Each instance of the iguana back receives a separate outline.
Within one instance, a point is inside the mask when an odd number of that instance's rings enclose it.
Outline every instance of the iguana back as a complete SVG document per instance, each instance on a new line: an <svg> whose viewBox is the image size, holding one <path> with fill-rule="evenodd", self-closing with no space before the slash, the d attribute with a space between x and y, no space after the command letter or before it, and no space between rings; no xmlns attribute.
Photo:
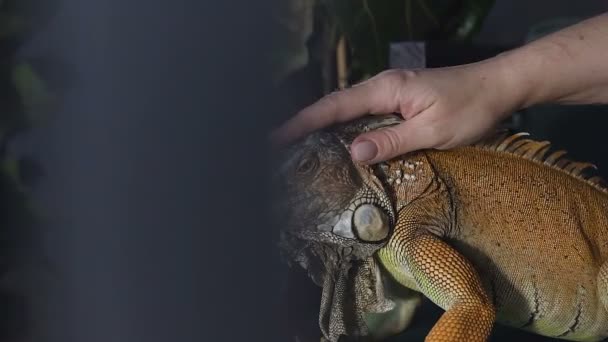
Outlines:
<svg viewBox="0 0 608 342"><path fill-rule="evenodd" d="M444 190L444 200L449 201L449 217L440 228L433 229L432 233L448 243L474 266L495 309L497 321L515 327L554 337L573 340L597 340L608 336L608 262L608 194L598 178L586 178L580 173L591 164L572 162L564 159L561 150L545 157L549 144L523 139L521 135L505 136L473 146L444 151L426 151L398 158L387 165L391 172L416 175L415 170L403 166L415 161L428 163L430 167L420 171L433 173L433 185ZM417 289L416 281L411 273L391 256L400 252L405 236L397 231L384 250L378 252L387 268L402 284ZM435 201L430 201L428 210L432 215L443 216L443 211ZM393 182L392 186L397 188L409 182L403 178L400 184Z"/></svg>

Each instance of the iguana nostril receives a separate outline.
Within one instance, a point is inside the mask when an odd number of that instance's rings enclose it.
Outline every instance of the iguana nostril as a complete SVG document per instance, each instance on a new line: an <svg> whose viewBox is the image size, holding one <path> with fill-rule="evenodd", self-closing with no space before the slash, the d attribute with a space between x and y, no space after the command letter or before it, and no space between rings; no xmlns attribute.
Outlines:
<svg viewBox="0 0 608 342"><path fill-rule="evenodd" d="M358 237L365 241L379 241L385 239L389 232L388 218L384 212L379 208L373 205L365 204L358 207L355 211L353 221Z"/></svg>

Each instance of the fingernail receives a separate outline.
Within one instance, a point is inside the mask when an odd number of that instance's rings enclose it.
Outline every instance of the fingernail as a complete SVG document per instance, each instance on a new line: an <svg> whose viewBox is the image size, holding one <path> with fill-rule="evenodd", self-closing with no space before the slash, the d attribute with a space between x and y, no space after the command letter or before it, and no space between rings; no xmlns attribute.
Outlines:
<svg viewBox="0 0 608 342"><path fill-rule="evenodd" d="M370 141L361 141L363 142L356 143L351 149L352 156L355 160L364 162L373 159L376 155L378 151L376 144Z"/></svg>

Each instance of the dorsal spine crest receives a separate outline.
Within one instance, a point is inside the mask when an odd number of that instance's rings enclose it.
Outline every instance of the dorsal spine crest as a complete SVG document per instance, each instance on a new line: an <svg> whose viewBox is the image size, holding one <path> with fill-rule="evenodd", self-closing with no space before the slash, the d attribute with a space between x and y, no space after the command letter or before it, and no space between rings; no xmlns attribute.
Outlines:
<svg viewBox="0 0 608 342"><path fill-rule="evenodd" d="M523 132L512 134L503 132L490 138L480 141L472 146L486 150L507 153L513 155L548 166L566 173L576 178L589 184L595 188L605 193L608 193L608 188L602 178L598 176L587 176L584 171L591 169L598 169L595 165L590 163L573 161L565 158L567 152L563 150L558 150L547 154L551 148L550 141L536 141L528 137L528 133Z"/></svg>

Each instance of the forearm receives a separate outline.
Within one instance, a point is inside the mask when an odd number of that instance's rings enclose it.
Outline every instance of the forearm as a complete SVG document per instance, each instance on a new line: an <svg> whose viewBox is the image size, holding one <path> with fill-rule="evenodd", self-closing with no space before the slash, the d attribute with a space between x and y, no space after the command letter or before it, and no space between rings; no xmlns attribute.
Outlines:
<svg viewBox="0 0 608 342"><path fill-rule="evenodd" d="M353 87L333 93L299 112L296 116L283 125L273 136L275 143L293 141L312 131L340 122L346 122L366 114L399 113L407 120L398 125L361 134L356 138L351 147L353 158L359 162L374 163L419 149L430 148L446 149L477 141L503 118L519 109L542 103L583 104L608 104L608 13L585 21L495 57L471 64L414 71L410 70L389 70Z"/></svg>
<svg viewBox="0 0 608 342"><path fill-rule="evenodd" d="M608 13L590 19L532 42L519 48L497 56L487 63L497 68L505 91L512 100L509 104L510 110L514 110L542 103L583 104L608 104Z"/></svg>

